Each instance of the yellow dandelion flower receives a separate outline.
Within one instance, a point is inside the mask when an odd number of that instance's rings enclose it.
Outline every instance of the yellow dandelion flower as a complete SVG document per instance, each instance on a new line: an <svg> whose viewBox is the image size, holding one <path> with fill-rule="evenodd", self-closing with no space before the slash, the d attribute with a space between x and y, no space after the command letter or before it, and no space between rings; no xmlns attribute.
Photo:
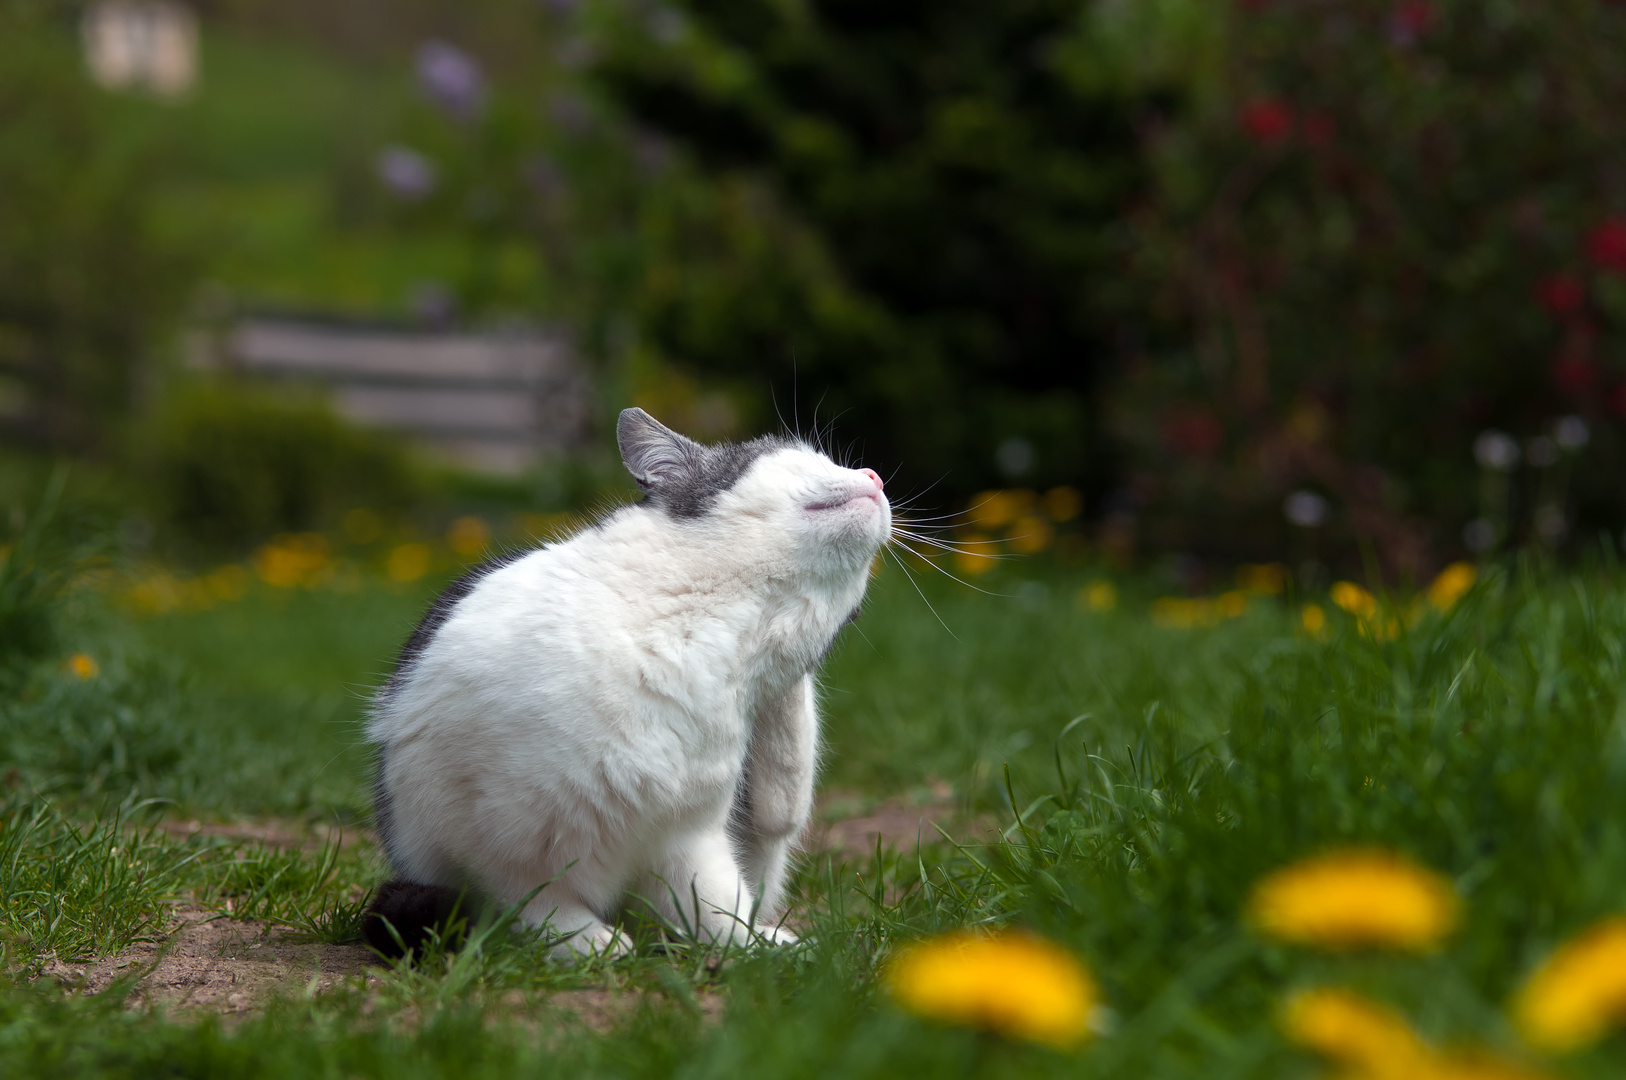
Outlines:
<svg viewBox="0 0 1626 1080"><path fill-rule="evenodd" d="M906 948L887 966L886 981L893 998L906 1010L926 1018L980 1028L1061 1048L1076 1045L1090 1035L1090 1021L1099 1004L1097 989L1081 963L1068 951L1050 942L1024 933L1008 932L994 935L952 934Z"/></svg>
<svg viewBox="0 0 1626 1080"><path fill-rule="evenodd" d="M1560 948L1532 974L1515 999L1511 1010L1519 1029L1529 1043L1543 1048L1560 1051L1580 1048L1602 1037L1613 1026L1626 1023L1626 915L1602 923Z"/></svg>
<svg viewBox="0 0 1626 1080"><path fill-rule="evenodd" d="M1360 586L1348 581L1335 582L1329 593L1332 603L1360 619L1368 619L1377 613L1378 605L1376 598L1369 592Z"/></svg>
<svg viewBox="0 0 1626 1080"><path fill-rule="evenodd" d="M1422 1076L1433 1054L1400 1014L1345 989L1315 988L1298 993L1287 1002L1282 1015L1282 1027L1289 1040L1363 1076L1379 1077Z"/></svg>
<svg viewBox="0 0 1626 1080"><path fill-rule="evenodd" d="M1279 595L1285 591L1288 575L1288 569L1281 563L1270 563L1266 564L1244 564L1237 568L1235 577L1238 587L1244 592L1256 595Z"/></svg>
<svg viewBox="0 0 1626 1080"><path fill-rule="evenodd" d="M1018 489L986 491L973 496L967 512L977 527L988 530L998 529L1033 511L1037 503L1037 496L1031 491Z"/></svg>
<svg viewBox="0 0 1626 1080"><path fill-rule="evenodd" d="M1457 562L1448 566L1441 572L1430 586L1427 593L1429 603L1438 610L1445 611L1451 608L1477 582L1477 571L1473 564L1465 562Z"/></svg>
<svg viewBox="0 0 1626 1080"><path fill-rule="evenodd" d="M1011 527L1011 534L1008 541L1011 547L1016 551L1023 554L1034 554L1044 551L1052 544L1055 534L1054 528L1049 521L1036 515L1026 515L1016 520Z"/></svg>
<svg viewBox="0 0 1626 1080"><path fill-rule="evenodd" d="M1163 597L1153 601L1150 612L1153 624L1164 627L1186 629L1211 625L1217 620L1213 602L1205 598Z"/></svg>
<svg viewBox="0 0 1626 1080"><path fill-rule="evenodd" d="M72 655L67 662L67 669L78 679L87 680L96 676L99 671L99 666L94 658L85 653L81 652Z"/></svg>
<svg viewBox="0 0 1626 1080"><path fill-rule="evenodd" d="M431 554L427 544L415 542L398 545L390 551L385 564L386 575L393 581L400 583L408 583L419 580L428 572Z"/></svg>
<svg viewBox="0 0 1626 1080"><path fill-rule="evenodd" d="M1448 881L1389 852L1353 850L1334 853L1302 861L1268 875L1255 886L1248 907L1248 918L1258 930L1283 941L1334 948L1366 947L1425 950L1435 946L1456 926L1460 904Z"/></svg>
<svg viewBox="0 0 1626 1080"><path fill-rule="evenodd" d="M965 537L955 554L955 563L958 570L965 575L978 575L992 570L996 566L999 549L997 544L981 534L974 533Z"/></svg>
<svg viewBox="0 0 1626 1080"><path fill-rule="evenodd" d="M1081 493L1075 488L1068 486L1060 486L1047 491L1042 498L1045 511L1053 521L1060 523L1070 521L1079 516L1083 508L1083 499Z"/></svg>
<svg viewBox="0 0 1626 1080"><path fill-rule="evenodd" d="M1301 613L1301 620L1304 630L1312 636L1319 638L1324 635L1326 627L1326 613L1320 605L1311 603L1304 606Z"/></svg>
<svg viewBox="0 0 1626 1080"><path fill-rule="evenodd" d="M1235 618L1245 614L1248 606L1247 594L1239 590L1234 590L1223 593L1214 600L1214 609L1219 616L1225 618Z"/></svg>
<svg viewBox="0 0 1626 1080"><path fill-rule="evenodd" d="M489 525L480 517L469 516L456 519L448 529L447 538L448 545L459 557L472 558L480 554L490 542L491 532Z"/></svg>
<svg viewBox="0 0 1626 1080"><path fill-rule="evenodd" d="M1090 583L1081 590L1078 597L1079 606L1092 611L1109 611L1115 608L1118 601L1117 590L1111 582L1100 580Z"/></svg>
<svg viewBox="0 0 1626 1080"><path fill-rule="evenodd" d="M1287 1002L1282 1014L1282 1028L1289 1039L1347 1070L1338 1075L1360 1080L1544 1080L1543 1075L1511 1062L1478 1053L1442 1053L1424 1042L1398 1012L1349 991L1335 988L1315 988L1297 994Z"/></svg>

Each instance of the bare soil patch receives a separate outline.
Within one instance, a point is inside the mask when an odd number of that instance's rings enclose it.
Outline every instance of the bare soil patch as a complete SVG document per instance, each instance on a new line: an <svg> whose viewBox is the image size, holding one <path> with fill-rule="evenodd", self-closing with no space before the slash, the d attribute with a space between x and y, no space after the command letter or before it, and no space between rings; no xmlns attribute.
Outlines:
<svg viewBox="0 0 1626 1080"><path fill-rule="evenodd" d="M956 798L952 786L938 779L925 788L900 796L878 800L855 792L829 791L822 796L807 838L807 851L859 858L874 851L878 839L883 847L906 852L914 850L917 844L928 846L945 842L939 828L960 843L986 843L999 834L997 820L987 815L969 815Z"/></svg>
<svg viewBox="0 0 1626 1080"><path fill-rule="evenodd" d="M266 923L218 918L200 908L184 907L176 910L174 929L166 942L137 945L116 956L78 963L53 960L40 976L57 980L66 989L87 993L101 993L118 981L137 974L129 999L132 1008L163 1007L173 1010L202 1010L224 1014L248 1012L274 994L295 988L318 992L352 977L366 977L373 955L361 945L337 945L296 941Z"/></svg>

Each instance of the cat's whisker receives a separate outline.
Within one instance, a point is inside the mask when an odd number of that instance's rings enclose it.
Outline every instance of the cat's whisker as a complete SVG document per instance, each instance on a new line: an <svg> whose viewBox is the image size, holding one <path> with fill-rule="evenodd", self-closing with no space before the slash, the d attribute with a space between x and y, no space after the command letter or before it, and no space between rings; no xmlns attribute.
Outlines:
<svg viewBox="0 0 1626 1080"><path fill-rule="evenodd" d="M902 572L930 611L940 624L957 642L961 640L941 617L929 600L914 577L909 571L904 561L892 552L894 559Z"/></svg>

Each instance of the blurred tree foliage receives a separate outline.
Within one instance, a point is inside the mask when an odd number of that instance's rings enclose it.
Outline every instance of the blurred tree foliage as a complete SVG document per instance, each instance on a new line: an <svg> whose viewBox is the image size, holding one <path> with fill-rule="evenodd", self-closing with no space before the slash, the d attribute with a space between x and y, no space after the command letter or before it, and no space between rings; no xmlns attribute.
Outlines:
<svg viewBox="0 0 1626 1080"><path fill-rule="evenodd" d="M1626 412L1626 45L1626 6L1591 0L1520 4L1501 0L1241 0L1225 7L1220 69L1199 110L1157 134L1160 192L1136 213L1137 280L1149 307L1148 333L1113 390L1114 433L1129 457L1126 504L1153 547L1237 553L1350 549L1361 539L1395 572L1421 574L1462 548L1485 549L1507 537L1554 549L1579 530L1622 524L1626 509L1616 477L1626 448L1618 419ZM1297 490L1325 501L1299 499L1300 537L1282 516L1283 499Z"/></svg>
<svg viewBox="0 0 1626 1080"><path fill-rule="evenodd" d="M166 160L138 125L114 110L82 74L71 7L48 0L0 0L0 429L38 444L77 449L107 449L114 426L127 415L136 393L140 363L176 314L188 282L190 259L183 246L163 232L153 212L153 194L165 178Z"/></svg>
<svg viewBox="0 0 1626 1080"><path fill-rule="evenodd" d="M684 145L713 174L762 180L773 203L818 240L816 254L800 256L769 236L747 236L727 260L656 267L636 300L642 328L664 352L713 377L768 385L784 411L799 397L860 441L867 459L891 463L918 486L941 480L960 492L1002 481L1053 483L1105 477L1105 447L1093 408L1111 350L1113 295L1127 252L1118 222L1145 182L1135 126L1151 102L1102 76L1087 29L1090 3L1071 0L872 2L865 0L690 0L677 6L618 8L602 32L595 73L638 124Z"/></svg>

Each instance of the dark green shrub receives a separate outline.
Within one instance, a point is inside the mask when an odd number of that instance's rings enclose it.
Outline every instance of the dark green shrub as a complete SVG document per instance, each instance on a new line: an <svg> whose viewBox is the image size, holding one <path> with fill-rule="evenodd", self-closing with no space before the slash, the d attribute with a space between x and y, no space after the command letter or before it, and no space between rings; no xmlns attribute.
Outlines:
<svg viewBox="0 0 1626 1080"><path fill-rule="evenodd" d="M59 468L52 476L36 507L27 510L21 507L11 508L20 527L0 545L0 676L50 652L56 642L54 613L65 578L60 562L63 552L49 531L67 479L66 468Z"/></svg>
<svg viewBox="0 0 1626 1080"><path fill-rule="evenodd" d="M420 492L420 476L404 450L386 437L352 428L320 402L279 397L267 389L221 383L192 385L174 396L154 419L150 469L161 518L186 539L213 547L240 546L278 533L310 530L332 525L347 510L361 505L386 512L411 506Z"/></svg>
<svg viewBox="0 0 1626 1080"><path fill-rule="evenodd" d="M1157 146L1163 186L1138 218L1140 279L1161 320L1118 388L1113 415L1130 463L1128 486L1152 545L1246 556L1290 547L1283 500L1300 489L1321 495L1331 512L1320 544L1349 556L1365 540L1389 570L1421 575L1467 547L1479 550L1505 536L1551 548L1626 522L1620 417L1626 414L1626 116L1615 104L1626 98L1626 7L1596 0L1519 4L1440 0L1253 0L1214 6L1227 42L1205 106L1163 132Z"/></svg>

